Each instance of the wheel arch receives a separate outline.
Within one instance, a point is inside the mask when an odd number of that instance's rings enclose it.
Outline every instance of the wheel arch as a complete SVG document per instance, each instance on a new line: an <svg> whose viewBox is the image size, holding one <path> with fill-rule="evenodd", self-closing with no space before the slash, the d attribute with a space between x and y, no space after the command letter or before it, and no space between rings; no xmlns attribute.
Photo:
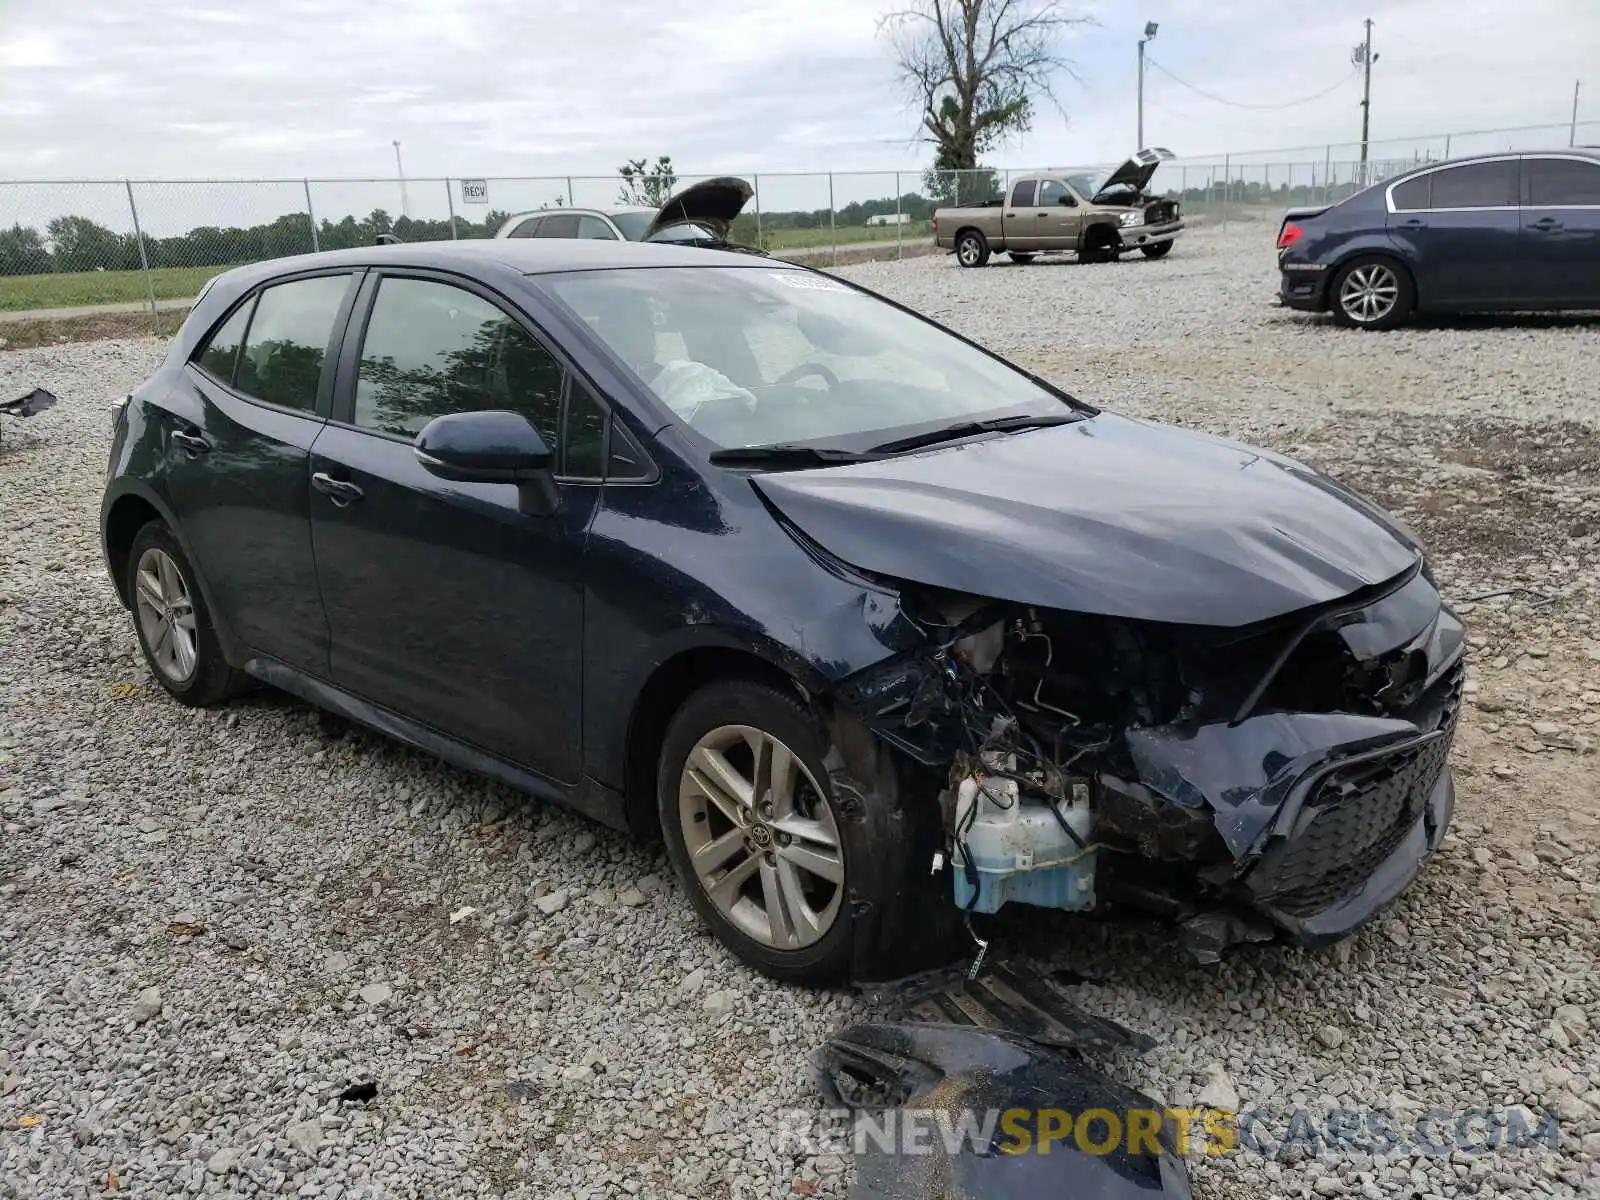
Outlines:
<svg viewBox="0 0 1600 1200"><path fill-rule="evenodd" d="M131 597L127 589L126 565L134 540L140 529L154 520L160 520L172 529L172 524L167 515L148 498L136 492L128 492L118 497L108 505L103 521L103 545L108 570L119 599L125 608L131 607Z"/></svg>

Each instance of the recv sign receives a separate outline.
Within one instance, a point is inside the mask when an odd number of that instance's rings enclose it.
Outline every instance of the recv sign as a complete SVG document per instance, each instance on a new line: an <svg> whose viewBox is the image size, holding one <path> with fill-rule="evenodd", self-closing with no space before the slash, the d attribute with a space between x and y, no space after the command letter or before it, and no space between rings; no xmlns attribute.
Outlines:
<svg viewBox="0 0 1600 1200"><path fill-rule="evenodd" d="M484 204L488 202L488 196L487 181L483 179L462 179L461 184L461 194L463 203L470 204Z"/></svg>

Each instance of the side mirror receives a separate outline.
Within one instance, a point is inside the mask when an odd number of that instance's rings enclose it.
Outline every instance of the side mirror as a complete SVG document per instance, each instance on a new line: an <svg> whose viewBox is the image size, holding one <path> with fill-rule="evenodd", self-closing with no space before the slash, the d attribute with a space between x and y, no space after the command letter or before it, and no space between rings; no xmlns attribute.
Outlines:
<svg viewBox="0 0 1600 1200"><path fill-rule="evenodd" d="M524 512L540 516L555 511L558 497L553 474L553 455L537 428L521 413L498 410L446 414L430 421L414 440L414 455L424 468L439 478L459 482L508 483L518 485Z"/></svg>

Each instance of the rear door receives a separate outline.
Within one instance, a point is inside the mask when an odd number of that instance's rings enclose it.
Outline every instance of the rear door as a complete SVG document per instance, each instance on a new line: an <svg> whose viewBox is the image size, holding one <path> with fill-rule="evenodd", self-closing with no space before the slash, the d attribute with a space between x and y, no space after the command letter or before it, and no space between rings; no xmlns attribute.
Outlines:
<svg viewBox="0 0 1600 1200"><path fill-rule="evenodd" d="M334 414L312 455L312 533L331 635L331 678L359 696L560 781L574 782L580 772L584 550L600 491L602 439L591 437L563 446L562 427L595 428L599 404L568 372L530 324L497 294L452 275L397 270L372 273L362 291L341 357ZM515 485L448 482L427 472L416 459L412 439L436 415L485 409L513 409L532 421L558 455L559 506L552 515L522 513Z"/></svg>
<svg viewBox="0 0 1600 1200"><path fill-rule="evenodd" d="M1527 289L1518 251L1520 227L1518 160L1515 155L1440 168L1387 188L1389 235L1408 258L1416 280L1420 304L1425 308L1489 308L1519 304Z"/></svg>
<svg viewBox="0 0 1600 1200"><path fill-rule="evenodd" d="M308 672L326 673L329 639L315 568L310 527L308 468L310 449L324 426L332 391L331 354L351 305L358 275L347 270L276 282L247 296L217 325L185 369L183 386L194 390L196 420L178 422L168 433L170 497L185 540L225 618L248 647Z"/></svg>
<svg viewBox="0 0 1600 1200"><path fill-rule="evenodd" d="M1522 167L1522 200L1519 250L1529 289L1529 304L1550 303L1560 306L1600 306L1600 163L1582 157L1553 154L1524 157Z"/></svg>
<svg viewBox="0 0 1600 1200"><path fill-rule="evenodd" d="M1025 179L1013 183L1002 210L1002 236L1007 249L1028 250L1035 244L1034 222L1034 199L1036 194L1037 180Z"/></svg>

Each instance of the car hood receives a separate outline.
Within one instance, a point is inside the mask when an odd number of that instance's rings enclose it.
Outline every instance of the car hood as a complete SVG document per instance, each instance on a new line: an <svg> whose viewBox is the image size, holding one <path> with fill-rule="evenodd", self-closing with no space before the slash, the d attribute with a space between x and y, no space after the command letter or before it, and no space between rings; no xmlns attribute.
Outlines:
<svg viewBox="0 0 1600 1200"><path fill-rule="evenodd" d="M840 560L872 573L999 600L1130 619L1214 626L1241 626L1335 600L1364 587L1390 580L1415 565L1421 550L1399 525L1350 491L1291 459L1200 433L1103 413L1080 422L839 467L758 475L753 484L789 522Z"/></svg>
<svg viewBox="0 0 1600 1200"><path fill-rule="evenodd" d="M1139 150L1108 176L1091 201L1100 203L1103 198L1124 188L1130 188L1136 192L1142 192L1161 163L1175 157L1173 152L1164 148L1154 147Z"/></svg>
<svg viewBox="0 0 1600 1200"><path fill-rule="evenodd" d="M694 223L710 229L722 240L727 240L732 223L755 193L749 182L733 177L718 177L695 184L669 198L661 208L642 240L648 240L666 228L685 223Z"/></svg>

